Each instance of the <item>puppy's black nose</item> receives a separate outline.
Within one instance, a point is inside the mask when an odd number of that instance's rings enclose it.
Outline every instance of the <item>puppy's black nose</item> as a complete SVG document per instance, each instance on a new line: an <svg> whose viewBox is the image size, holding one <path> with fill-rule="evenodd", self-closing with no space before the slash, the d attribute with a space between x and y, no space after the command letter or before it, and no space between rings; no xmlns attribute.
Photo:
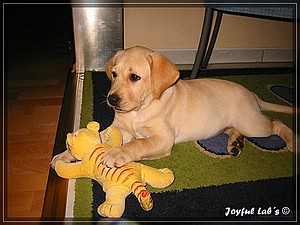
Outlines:
<svg viewBox="0 0 300 225"><path fill-rule="evenodd" d="M113 106L117 106L120 102L120 100L121 100L119 96L115 94L111 94L113 95L109 95L108 98L109 103Z"/></svg>

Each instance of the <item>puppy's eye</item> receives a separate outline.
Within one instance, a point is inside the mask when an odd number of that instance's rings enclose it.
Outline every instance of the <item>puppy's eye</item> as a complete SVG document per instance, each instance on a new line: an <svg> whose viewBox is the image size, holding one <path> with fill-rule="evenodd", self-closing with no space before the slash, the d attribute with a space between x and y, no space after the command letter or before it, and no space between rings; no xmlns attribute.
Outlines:
<svg viewBox="0 0 300 225"><path fill-rule="evenodd" d="M117 76L116 72L112 72L112 77L114 78L118 77Z"/></svg>
<svg viewBox="0 0 300 225"><path fill-rule="evenodd" d="M135 82L141 79L141 77L135 74L131 74L130 76L130 80L134 82Z"/></svg>

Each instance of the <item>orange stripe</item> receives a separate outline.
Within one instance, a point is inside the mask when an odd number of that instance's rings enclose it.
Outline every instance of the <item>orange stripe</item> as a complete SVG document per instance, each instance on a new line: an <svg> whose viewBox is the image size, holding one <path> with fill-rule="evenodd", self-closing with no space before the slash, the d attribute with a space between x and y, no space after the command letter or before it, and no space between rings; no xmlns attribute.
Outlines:
<svg viewBox="0 0 300 225"><path fill-rule="evenodd" d="M134 175L134 173L132 173L128 175L127 176L123 181L121 184L122 184L128 180L130 176Z"/></svg>
<svg viewBox="0 0 300 225"><path fill-rule="evenodd" d="M140 184L140 181L137 181L133 182L130 189L132 190L133 186L138 183Z"/></svg>
<svg viewBox="0 0 300 225"><path fill-rule="evenodd" d="M110 168L109 170L108 168L107 174L106 172L105 178L105 180L108 174L111 170L112 169L114 168Z"/></svg>
<svg viewBox="0 0 300 225"><path fill-rule="evenodd" d="M99 149L104 148L102 147L97 147L99 148L95 148L89 158L89 160L90 160L94 153Z"/></svg>
<svg viewBox="0 0 300 225"><path fill-rule="evenodd" d="M117 183L122 174L124 174L124 172L132 169L133 168L127 168L122 171L120 173L116 181Z"/></svg>
<svg viewBox="0 0 300 225"><path fill-rule="evenodd" d="M102 167L101 175L100 175L102 178L102 175L105 169L105 167Z"/></svg>
<svg viewBox="0 0 300 225"><path fill-rule="evenodd" d="M143 198L147 197L149 194L149 192L145 190L143 190L137 195L142 195Z"/></svg>
<svg viewBox="0 0 300 225"><path fill-rule="evenodd" d="M116 174L114 173L119 169L115 168L115 171L112 173L111 178L112 179L114 178L112 177Z"/></svg>
<svg viewBox="0 0 300 225"><path fill-rule="evenodd" d="M145 187L142 185L140 185L136 187L133 192L135 193L138 188Z"/></svg>
<svg viewBox="0 0 300 225"><path fill-rule="evenodd" d="M102 162L99 162L98 166L97 167L98 170L99 168L102 164Z"/></svg>
<svg viewBox="0 0 300 225"><path fill-rule="evenodd" d="M98 149L94 149L94 150L91 155L90 154L89 160L91 160L91 158L93 155L97 150Z"/></svg>
<svg viewBox="0 0 300 225"><path fill-rule="evenodd" d="M105 153L103 152L102 152L99 154L98 155L96 158L95 162L97 162L98 158L103 154Z"/></svg>

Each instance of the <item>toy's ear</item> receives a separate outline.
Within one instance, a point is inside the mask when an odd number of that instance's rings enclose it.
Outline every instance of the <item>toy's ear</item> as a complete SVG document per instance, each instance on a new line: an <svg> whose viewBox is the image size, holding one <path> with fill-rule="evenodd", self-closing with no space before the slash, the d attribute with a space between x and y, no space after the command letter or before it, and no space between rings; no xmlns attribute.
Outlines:
<svg viewBox="0 0 300 225"><path fill-rule="evenodd" d="M69 134L68 132L66 140L67 149L70 147L68 146L72 146L73 142L73 136L70 132Z"/></svg>
<svg viewBox="0 0 300 225"><path fill-rule="evenodd" d="M87 129L91 131L95 131L98 132L100 128L100 124L98 122L92 121L93 122L89 122L87 125Z"/></svg>
<svg viewBox="0 0 300 225"><path fill-rule="evenodd" d="M179 77L179 72L175 65L171 62L164 56L158 52L154 52L154 53L149 54L147 59L151 69L150 80L151 78L151 85L152 93L154 98L159 99L161 95L167 88L171 86L176 82Z"/></svg>
<svg viewBox="0 0 300 225"><path fill-rule="evenodd" d="M122 135L120 131L117 127L115 127L111 126L107 128L104 133L105 138L106 142L105 143L112 146L118 146L122 145Z"/></svg>

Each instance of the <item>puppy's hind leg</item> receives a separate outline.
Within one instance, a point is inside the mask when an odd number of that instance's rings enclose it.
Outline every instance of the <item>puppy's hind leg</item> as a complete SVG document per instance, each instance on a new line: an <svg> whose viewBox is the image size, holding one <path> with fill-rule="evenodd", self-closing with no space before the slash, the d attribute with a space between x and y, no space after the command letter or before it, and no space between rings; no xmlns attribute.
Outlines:
<svg viewBox="0 0 300 225"><path fill-rule="evenodd" d="M278 135L286 142L286 147L287 145L288 150L293 151L293 131L287 126L282 122L279 120L272 119L273 129L273 134L277 134Z"/></svg>
<svg viewBox="0 0 300 225"><path fill-rule="evenodd" d="M229 128L224 132L227 133L229 136L227 148L228 153L233 156L236 156L240 154L244 146L244 137L237 129L233 128Z"/></svg>
<svg viewBox="0 0 300 225"><path fill-rule="evenodd" d="M247 114L252 116L246 117L245 117L237 124L237 128L241 133L242 134L247 137L268 137L272 135L272 134L276 134L280 136L286 143L287 148L291 151L293 150L293 131L287 126L282 122L278 120L271 119L264 115L260 113L254 113L252 114Z"/></svg>

